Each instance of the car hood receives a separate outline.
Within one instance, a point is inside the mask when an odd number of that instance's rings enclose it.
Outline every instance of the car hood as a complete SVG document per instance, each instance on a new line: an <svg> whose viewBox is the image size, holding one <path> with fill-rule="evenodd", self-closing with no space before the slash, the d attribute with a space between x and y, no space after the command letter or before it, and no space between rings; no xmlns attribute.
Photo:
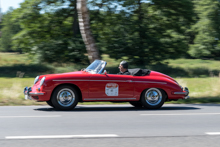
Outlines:
<svg viewBox="0 0 220 147"><path fill-rule="evenodd" d="M73 72L61 73L54 74L50 74L42 75L39 76L39 80L45 76L47 80L49 78L53 79L55 79L59 78L57 79L62 78L69 78L82 75L87 74L89 74L87 72L83 71L77 71Z"/></svg>

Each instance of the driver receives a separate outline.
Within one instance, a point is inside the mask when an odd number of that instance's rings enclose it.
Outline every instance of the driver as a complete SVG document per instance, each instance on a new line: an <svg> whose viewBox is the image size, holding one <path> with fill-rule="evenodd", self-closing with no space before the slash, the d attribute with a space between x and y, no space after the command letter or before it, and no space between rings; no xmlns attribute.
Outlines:
<svg viewBox="0 0 220 147"><path fill-rule="evenodd" d="M123 62L120 62L119 68L120 72L117 74L124 75L130 75L130 72L128 70L128 63L125 61L121 61Z"/></svg>

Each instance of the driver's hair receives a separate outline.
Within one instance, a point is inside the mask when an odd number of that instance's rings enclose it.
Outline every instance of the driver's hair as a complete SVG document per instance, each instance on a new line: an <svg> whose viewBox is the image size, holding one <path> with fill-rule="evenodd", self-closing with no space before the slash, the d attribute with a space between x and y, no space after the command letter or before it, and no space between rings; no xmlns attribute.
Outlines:
<svg viewBox="0 0 220 147"><path fill-rule="evenodd" d="M124 61L122 61L121 60L120 65L124 66L122 67L128 69L128 62Z"/></svg>

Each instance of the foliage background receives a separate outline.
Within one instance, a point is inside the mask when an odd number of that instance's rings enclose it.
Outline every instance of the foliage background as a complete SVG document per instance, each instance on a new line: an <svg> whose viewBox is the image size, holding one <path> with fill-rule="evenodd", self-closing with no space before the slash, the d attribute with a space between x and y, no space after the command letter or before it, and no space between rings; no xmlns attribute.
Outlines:
<svg viewBox="0 0 220 147"><path fill-rule="evenodd" d="M217 10L216 1L212 6L206 5L202 5L200 1L182 0L153 0L149 1L143 0L91 0L87 2L90 10L90 15L91 29L101 54L107 54L114 59L125 59L134 65L146 65L158 63L166 59L174 59L182 57L201 58L204 54L199 55L195 49L201 42L199 35L201 34L197 24L206 16L199 13L208 6L212 10L215 4ZM80 33L76 8L76 0L25 0L18 9L10 9L7 13L3 15L3 21L1 25L2 34L0 51L16 51L29 54L35 63L45 62L50 63L57 62L61 63L68 62L72 62L80 64L88 64L88 60L86 54L86 50ZM214 21L220 23L214 18L210 17L210 21ZM208 15L215 15L216 10ZM214 54L220 51L216 49ZM214 0L207 0L211 2ZM209 42L211 45L213 42ZM208 51L210 48L206 48ZM213 57L213 55L208 57Z"/></svg>

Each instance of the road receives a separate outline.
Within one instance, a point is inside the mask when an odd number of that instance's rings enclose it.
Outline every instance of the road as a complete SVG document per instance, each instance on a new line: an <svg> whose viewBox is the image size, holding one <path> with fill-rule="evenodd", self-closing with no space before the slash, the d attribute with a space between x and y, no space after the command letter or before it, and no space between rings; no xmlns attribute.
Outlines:
<svg viewBox="0 0 220 147"><path fill-rule="evenodd" d="M188 146L197 147L220 147L220 105L214 104L165 104L160 110L147 110L133 107L129 105L78 105L73 111L58 111L48 106L4 106L0 107L0 146L4 147L11 146L21 147L57 146L61 146L94 147L119 147L123 146L130 147L136 146L140 147L144 146L157 147L165 146L184 147Z"/></svg>

